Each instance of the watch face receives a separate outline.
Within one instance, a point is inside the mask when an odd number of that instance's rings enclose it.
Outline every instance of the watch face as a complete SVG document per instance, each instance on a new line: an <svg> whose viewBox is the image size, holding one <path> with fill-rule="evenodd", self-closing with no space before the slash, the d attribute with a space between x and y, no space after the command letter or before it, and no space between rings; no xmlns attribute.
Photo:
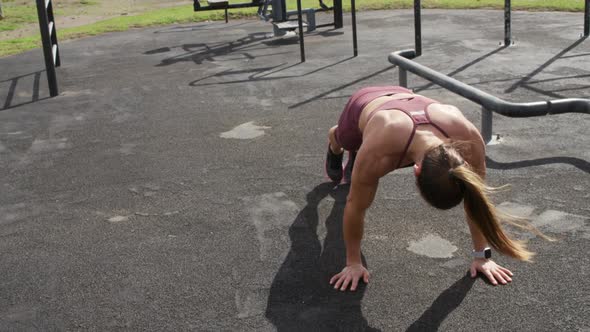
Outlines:
<svg viewBox="0 0 590 332"><path fill-rule="evenodd" d="M484 252L484 257L487 259L491 258L492 254L491 249L487 248L489 249L485 249Z"/></svg>

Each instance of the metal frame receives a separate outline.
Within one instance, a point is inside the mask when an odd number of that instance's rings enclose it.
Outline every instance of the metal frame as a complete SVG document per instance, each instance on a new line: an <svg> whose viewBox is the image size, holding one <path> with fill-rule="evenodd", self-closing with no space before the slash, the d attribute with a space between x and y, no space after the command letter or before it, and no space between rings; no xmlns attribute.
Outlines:
<svg viewBox="0 0 590 332"><path fill-rule="evenodd" d="M51 98L59 94L58 89L57 78L55 68L61 65L57 36L57 32L54 18L52 2L51 0L36 0L37 9L44 56Z"/></svg>
<svg viewBox="0 0 590 332"><path fill-rule="evenodd" d="M422 55L422 44L421 21L421 0L414 0L414 13L415 35L415 48L416 56ZM504 45L509 46L513 43L511 31L511 0L505 0L504 7ZM590 34L590 0L585 0L584 17L584 31L582 37L587 38Z"/></svg>
<svg viewBox="0 0 590 332"><path fill-rule="evenodd" d="M301 62L306 62L303 31L302 10L301 0L297 0L298 29L299 37L300 50L300 54ZM316 25L316 27L330 26L334 25L335 28L340 28L343 26L342 11L342 4L341 0L334 0L334 23L332 24L320 25ZM351 8L353 44L353 55L354 57L358 56L357 29L356 28L356 11L355 0L351 0Z"/></svg>
<svg viewBox="0 0 590 332"><path fill-rule="evenodd" d="M511 37L511 0L505 0L504 13L504 25L505 29L504 38L504 45L507 46L511 45L512 42Z"/></svg>
<svg viewBox="0 0 590 332"><path fill-rule="evenodd" d="M584 20L584 30L583 37L588 37L590 34L590 0L585 0Z"/></svg>
<svg viewBox="0 0 590 332"><path fill-rule="evenodd" d="M199 0L194 0L193 5L193 10L196 11L224 10L225 23L228 23L228 10L231 9L242 8L259 7L259 13L264 4L264 3L260 1L256 1L243 3L231 4L220 6L217 5L213 6L201 6Z"/></svg>
<svg viewBox="0 0 590 332"><path fill-rule="evenodd" d="M422 38L421 27L421 1L419 0L414 0L414 16L415 38L415 46L416 56L418 56L422 55L422 43L421 36Z"/></svg>
<svg viewBox="0 0 590 332"><path fill-rule="evenodd" d="M401 50L403 51L392 52L388 58L389 62L399 67L399 73L400 85L407 87L407 71L411 72L467 99L468 99L482 106L482 124L481 132L484 140L487 144L491 140L492 132L492 112L500 114L508 117L528 117L543 116L552 114L573 113L581 113L590 114L590 100L586 99L573 98L523 103L517 103L506 101L461 82L415 62L411 60L417 56L416 50Z"/></svg>
<svg viewBox="0 0 590 332"><path fill-rule="evenodd" d="M512 39L511 30L511 0L505 0L504 13L504 20L505 30L504 45L508 46L513 43ZM584 15L584 31L582 37L585 38L590 35L590 0L585 0Z"/></svg>

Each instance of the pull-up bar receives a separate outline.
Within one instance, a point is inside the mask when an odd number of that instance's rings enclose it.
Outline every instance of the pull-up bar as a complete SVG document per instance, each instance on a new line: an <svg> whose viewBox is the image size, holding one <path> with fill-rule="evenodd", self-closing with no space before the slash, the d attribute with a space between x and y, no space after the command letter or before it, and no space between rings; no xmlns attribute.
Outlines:
<svg viewBox="0 0 590 332"><path fill-rule="evenodd" d="M416 57L422 55L422 46L421 23L421 0L414 0L415 46ZM504 45L508 46L512 44L511 21L511 0L505 0L504 7ZM590 36L590 0L585 0L584 17L584 27L583 38Z"/></svg>
<svg viewBox="0 0 590 332"><path fill-rule="evenodd" d="M581 113L590 114L590 100L573 98L545 101L522 103L509 102L477 89L471 86L410 60L417 56L416 50L402 50L390 54L388 58L389 62L399 67L399 81L401 86L407 87L407 70L421 77L482 106L482 135L485 142L490 142L492 134L492 112L496 113L509 117L528 117L543 116L552 114L573 113Z"/></svg>

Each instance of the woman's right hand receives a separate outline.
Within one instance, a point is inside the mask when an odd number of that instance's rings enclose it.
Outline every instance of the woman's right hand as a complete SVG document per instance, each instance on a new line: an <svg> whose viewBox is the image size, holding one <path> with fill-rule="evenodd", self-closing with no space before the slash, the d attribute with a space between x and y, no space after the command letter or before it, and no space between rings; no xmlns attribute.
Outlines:
<svg viewBox="0 0 590 332"><path fill-rule="evenodd" d="M370 276L368 270L361 264L351 264L353 265L348 265L339 273L333 276L330 280L330 285L334 284L334 289L339 289L344 292L350 284L350 290L355 291L357 287L358 283L361 278L365 283L369 283L369 278Z"/></svg>

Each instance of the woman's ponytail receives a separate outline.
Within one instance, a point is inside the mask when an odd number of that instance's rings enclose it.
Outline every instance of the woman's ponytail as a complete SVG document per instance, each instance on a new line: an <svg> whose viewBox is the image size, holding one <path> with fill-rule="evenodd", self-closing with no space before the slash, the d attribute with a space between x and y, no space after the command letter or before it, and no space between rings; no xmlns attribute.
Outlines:
<svg viewBox="0 0 590 332"><path fill-rule="evenodd" d="M500 213L491 202L487 195L504 188L496 188L488 187L480 176L469 168L467 165L461 165L450 170L450 176L461 182L464 187L464 203L467 216L478 228L483 234L489 244L495 249L501 253L519 260L529 261L534 254L526 249L524 242L511 239L502 228L501 222L506 222L519 228L531 231L547 239L549 239L531 225L523 220Z"/></svg>

